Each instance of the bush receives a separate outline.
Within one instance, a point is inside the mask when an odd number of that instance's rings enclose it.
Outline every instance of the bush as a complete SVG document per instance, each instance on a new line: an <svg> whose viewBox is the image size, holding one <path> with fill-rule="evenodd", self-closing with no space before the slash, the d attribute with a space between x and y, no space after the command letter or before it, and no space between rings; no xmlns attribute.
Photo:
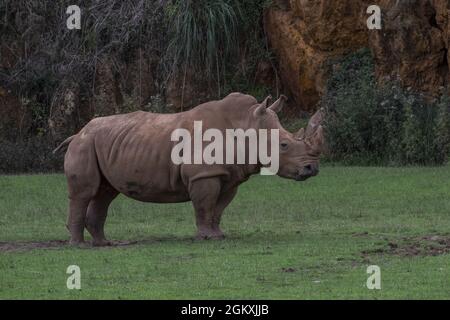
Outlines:
<svg viewBox="0 0 450 320"><path fill-rule="evenodd" d="M58 117L58 100L73 83L78 95L73 117L77 119L69 131L74 132L91 117L94 105L101 104L103 99L93 100L101 89L96 86L96 79L103 77L100 66L105 65L117 80L119 91L125 93L120 99L121 111L143 110L166 113L172 110L165 105L165 96L170 77L184 76L189 68L196 76L195 81L205 81L208 86L204 91L217 91L217 98L238 90L256 95L260 99L270 93L270 84L261 84L256 81L258 62L273 59L267 47L262 21L264 9L270 4L270 0L243 1L239 0L146 0L126 1L86 0L79 4L82 10L81 30L70 30L65 27L66 9L72 2L68 0L56 0L51 2L38 0L1 0L0 5L0 34L6 51L4 67L0 73L0 87L11 92L13 96L20 98L30 117L30 126L24 134L27 138L23 141L3 141L12 138L0 135L0 172L36 172L38 167L45 171L61 168L61 163L54 163L54 158L50 152L54 145L52 139L42 138L50 132L49 124L53 113ZM142 101L143 105L138 105L128 95L133 89L125 85L128 71L135 72L133 64L137 58L147 61L155 91L149 101Z"/></svg>
<svg viewBox="0 0 450 320"><path fill-rule="evenodd" d="M63 161L63 153L53 154L52 151L55 146L50 138L37 136L26 140L13 142L5 140L0 140L0 174L30 173L53 172L58 172L62 171Z"/></svg>
<svg viewBox="0 0 450 320"><path fill-rule="evenodd" d="M374 74L374 67L372 57L368 50L364 49L348 56L340 61L334 61L334 70L327 86L327 91L321 101L322 106L327 110L326 123L326 137L328 145L328 156L329 160L355 165L432 165L445 163L449 154L450 126L448 103L448 97L442 97L439 101L429 102L425 97L402 88L396 83L388 83L378 86Z"/></svg>

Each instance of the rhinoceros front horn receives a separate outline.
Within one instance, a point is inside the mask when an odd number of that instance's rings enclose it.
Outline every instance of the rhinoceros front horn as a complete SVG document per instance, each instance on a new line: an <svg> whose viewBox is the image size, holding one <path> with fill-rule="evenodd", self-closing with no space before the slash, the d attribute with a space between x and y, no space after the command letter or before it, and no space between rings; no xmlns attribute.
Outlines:
<svg viewBox="0 0 450 320"><path fill-rule="evenodd" d="M324 117L324 110L325 109L321 108L312 116L307 125L306 129L302 128L297 132L293 135L296 139L303 140L308 144L314 149L321 153L324 142L324 137L322 124Z"/></svg>
<svg viewBox="0 0 450 320"><path fill-rule="evenodd" d="M310 119L306 128L305 133L305 137L309 137L315 133L315 132L319 127L322 123L324 118L324 109L322 108L320 108Z"/></svg>
<svg viewBox="0 0 450 320"><path fill-rule="evenodd" d="M311 137L310 140L311 145L313 149L320 153L321 152L323 151L324 140L323 127L320 125L319 125Z"/></svg>
<svg viewBox="0 0 450 320"><path fill-rule="evenodd" d="M321 153L323 148L324 142L324 131L322 125L321 125L323 121L325 114L324 110L325 109L321 108L313 115L309 121L305 131L304 132L304 137L307 143L317 152Z"/></svg>

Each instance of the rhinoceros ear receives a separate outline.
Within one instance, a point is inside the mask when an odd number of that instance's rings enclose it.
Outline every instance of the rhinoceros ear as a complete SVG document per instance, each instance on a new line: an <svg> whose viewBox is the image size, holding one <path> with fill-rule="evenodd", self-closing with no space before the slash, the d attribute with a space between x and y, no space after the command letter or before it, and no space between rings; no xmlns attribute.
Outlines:
<svg viewBox="0 0 450 320"><path fill-rule="evenodd" d="M287 101L287 97L283 95L281 95L277 101L272 104L269 108L270 109L277 113L281 111L283 107L285 102Z"/></svg>
<svg viewBox="0 0 450 320"><path fill-rule="evenodd" d="M308 137L314 134L314 133L321 124L323 122L324 116L324 110L325 109L321 108L313 115L309 121L305 131L305 136Z"/></svg>
<svg viewBox="0 0 450 320"><path fill-rule="evenodd" d="M269 102L272 98L270 95L268 96L267 96L263 102L256 108L254 112L255 116L260 116L265 114L267 110L266 110L268 106Z"/></svg>

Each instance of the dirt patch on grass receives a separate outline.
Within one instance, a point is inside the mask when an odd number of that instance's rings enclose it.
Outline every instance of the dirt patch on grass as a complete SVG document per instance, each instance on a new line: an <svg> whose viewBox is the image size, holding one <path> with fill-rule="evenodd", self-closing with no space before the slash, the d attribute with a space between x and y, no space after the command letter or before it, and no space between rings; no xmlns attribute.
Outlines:
<svg viewBox="0 0 450 320"><path fill-rule="evenodd" d="M16 251L36 249L45 248L45 249L58 248L68 245L68 241L56 240L50 240L52 241L34 242L0 242L0 252Z"/></svg>
<svg viewBox="0 0 450 320"><path fill-rule="evenodd" d="M0 242L0 252L26 251L38 249L50 249L69 248L74 247L84 249L104 249L137 245L142 245L160 242L169 242L173 241L188 242L196 242L195 238L191 237L180 237L169 236L165 237L157 237L145 239L129 241L123 240L115 240L110 242L112 243L108 246L97 247L93 246L88 240L85 243L74 246L70 245L68 240L60 240L38 241L20 241L4 242Z"/></svg>
<svg viewBox="0 0 450 320"><path fill-rule="evenodd" d="M382 254L387 254L407 257L416 256L436 256L450 253L450 235L426 235L428 236L414 237L406 237L399 240L391 240L383 247L361 251L363 258L366 258L371 255Z"/></svg>
<svg viewBox="0 0 450 320"><path fill-rule="evenodd" d="M295 268L289 267L283 267L281 270L282 272L287 273L293 273L297 271Z"/></svg>
<svg viewBox="0 0 450 320"><path fill-rule="evenodd" d="M49 241L42 241L36 242L32 241L4 242L0 242L0 252L21 251L25 251L37 249L54 249L66 247L71 247L68 240L51 240ZM109 247L116 247L123 246L132 245L137 243L137 241L113 241ZM94 247L88 242L85 243L77 246L77 247L82 248L100 248L98 247Z"/></svg>

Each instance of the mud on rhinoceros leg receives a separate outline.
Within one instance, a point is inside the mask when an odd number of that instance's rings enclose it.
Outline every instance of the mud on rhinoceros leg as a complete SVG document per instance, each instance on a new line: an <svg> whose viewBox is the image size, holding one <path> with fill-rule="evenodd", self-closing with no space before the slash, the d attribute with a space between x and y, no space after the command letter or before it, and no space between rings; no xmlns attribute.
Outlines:
<svg viewBox="0 0 450 320"><path fill-rule="evenodd" d="M225 209L231 202L235 196L237 192L238 188L236 187L229 190L222 192L219 197L217 202L216 209L214 213L212 221L213 237L216 238L221 239L219 238L224 238L224 234L220 228L220 223L222 214Z"/></svg>
<svg viewBox="0 0 450 320"><path fill-rule="evenodd" d="M104 226L109 206L119 193L106 181L102 181L98 191L94 198L90 201L87 212L86 223L86 228L93 238L92 244L95 246L107 246L111 244L111 242L106 240L104 232Z"/></svg>
<svg viewBox="0 0 450 320"><path fill-rule="evenodd" d="M193 181L189 191L191 200L195 209L196 217L197 232L196 239L207 239L214 238L215 234L213 227L213 218L217 203L220 194L221 184L219 178L207 178Z"/></svg>

